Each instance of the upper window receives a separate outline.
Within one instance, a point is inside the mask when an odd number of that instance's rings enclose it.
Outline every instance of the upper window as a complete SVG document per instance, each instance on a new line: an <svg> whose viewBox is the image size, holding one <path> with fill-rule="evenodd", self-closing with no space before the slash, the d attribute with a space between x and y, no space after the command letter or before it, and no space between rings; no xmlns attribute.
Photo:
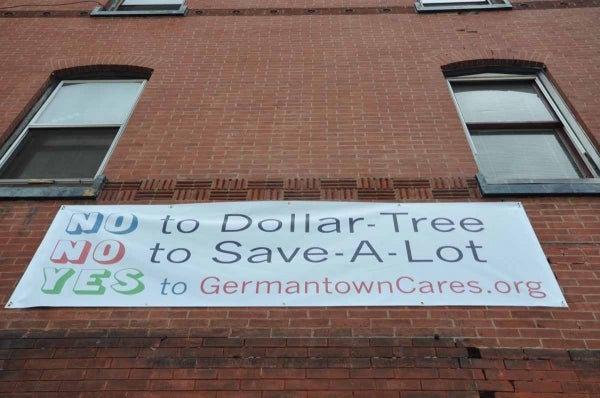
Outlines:
<svg viewBox="0 0 600 398"><path fill-rule="evenodd" d="M122 11L150 10L177 10L184 4L184 0L122 0L120 3L116 4L116 9Z"/></svg>
<svg viewBox="0 0 600 398"><path fill-rule="evenodd" d="M142 90L145 80L68 80L61 81L24 128L3 147L0 153L0 181L4 184L45 182L52 183L60 182L67 183L86 180L91 182L100 175L116 142L124 127Z"/></svg>
<svg viewBox="0 0 600 398"><path fill-rule="evenodd" d="M483 10L506 9L511 9L512 6L508 0L418 0L415 4L416 12L433 12L444 11Z"/></svg>
<svg viewBox="0 0 600 398"><path fill-rule="evenodd" d="M141 16L164 15L184 15L187 10L187 6L185 4L185 0L112 0L105 9L98 7L93 10L91 14L93 16L128 16L137 15Z"/></svg>
<svg viewBox="0 0 600 398"><path fill-rule="evenodd" d="M484 193L566 193L579 191L573 184L586 184L581 187L583 193L599 192L600 156L548 79L541 72L535 75L481 74L449 78L449 84L458 108L480 171L480 182Z"/></svg>

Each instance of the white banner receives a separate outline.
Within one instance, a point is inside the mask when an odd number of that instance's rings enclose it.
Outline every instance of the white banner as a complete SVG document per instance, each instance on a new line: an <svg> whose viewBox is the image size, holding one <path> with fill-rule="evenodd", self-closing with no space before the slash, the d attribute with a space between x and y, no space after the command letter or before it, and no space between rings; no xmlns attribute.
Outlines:
<svg viewBox="0 0 600 398"><path fill-rule="evenodd" d="M284 202L273 201L172 205L66 206L61 208L6 307L19 308L42 306L88 307L181 306L424 306L544 306L563 307L567 305L533 230L520 203L412 203Z"/></svg>

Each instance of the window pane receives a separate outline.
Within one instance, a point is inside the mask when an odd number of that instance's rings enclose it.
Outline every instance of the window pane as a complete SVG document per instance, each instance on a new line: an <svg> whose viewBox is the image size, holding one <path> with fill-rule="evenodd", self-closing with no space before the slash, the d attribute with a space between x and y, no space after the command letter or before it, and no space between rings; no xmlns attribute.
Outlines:
<svg viewBox="0 0 600 398"><path fill-rule="evenodd" d="M560 139L555 131L501 131L488 131L484 132L472 132L472 139L477 151L477 162L481 172L488 178L513 179L523 178L528 179L545 179L580 178L581 175Z"/></svg>
<svg viewBox="0 0 600 398"><path fill-rule="evenodd" d="M499 122L528 122L555 121L554 116L548 108L545 101L534 87L534 81L528 80L527 81L477 82L452 82L452 87L462 115L466 123Z"/></svg>
<svg viewBox="0 0 600 398"><path fill-rule="evenodd" d="M141 82L69 82L62 85L50 103L32 124L41 125L84 125L119 124L124 123L133 105L140 87Z"/></svg>
<svg viewBox="0 0 600 398"><path fill-rule="evenodd" d="M183 2L182 0L126 0L117 8L122 11L150 10L178 10L181 6Z"/></svg>
<svg viewBox="0 0 600 398"><path fill-rule="evenodd" d="M111 145L119 128L93 128L89 129L77 128L56 129L30 129L24 139L0 172L0 179L44 179L67 178L93 178L97 172Z"/></svg>
<svg viewBox="0 0 600 398"><path fill-rule="evenodd" d="M427 5L432 4L460 4L479 3L487 3L487 0L420 0L421 4Z"/></svg>
<svg viewBox="0 0 600 398"><path fill-rule="evenodd" d="M176 5L181 5L183 2L183 0L124 0L122 4L123 5L127 6L146 5L166 5L168 4L173 5L178 4Z"/></svg>

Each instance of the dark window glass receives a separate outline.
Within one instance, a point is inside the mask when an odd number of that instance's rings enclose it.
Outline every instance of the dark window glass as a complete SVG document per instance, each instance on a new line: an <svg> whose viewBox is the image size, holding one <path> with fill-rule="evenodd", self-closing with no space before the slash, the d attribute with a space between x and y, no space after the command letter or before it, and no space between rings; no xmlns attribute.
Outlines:
<svg viewBox="0 0 600 398"><path fill-rule="evenodd" d="M112 143L118 131L119 127L108 127L106 128L30 128L24 138L0 172L0 179L45 179L68 178L94 178Z"/></svg>

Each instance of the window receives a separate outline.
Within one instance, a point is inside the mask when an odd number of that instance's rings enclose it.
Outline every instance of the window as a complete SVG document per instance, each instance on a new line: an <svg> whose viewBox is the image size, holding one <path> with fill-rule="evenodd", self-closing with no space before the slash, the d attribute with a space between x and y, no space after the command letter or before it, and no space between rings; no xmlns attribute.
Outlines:
<svg viewBox="0 0 600 398"><path fill-rule="evenodd" d="M478 177L484 194L500 194L523 193L531 194L556 193L600 193L599 176L600 158L597 151L545 75L540 72L533 75L514 75L486 73L448 78L449 84L480 171Z"/></svg>
<svg viewBox="0 0 600 398"><path fill-rule="evenodd" d="M122 132L145 83L145 80L68 80L60 82L22 130L2 148L0 160L0 182L5 185L18 183L23 184L45 183L54 184L92 183L99 177L117 140Z"/></svg>
<svg viewBox="0 0 600 398"><path fill-rule="evenodd" d="M153 10L177 10L184 4L184 0L122 0L117 6L116 10L125 11L131 11L144 10L148 11Z"/></svg>
<svg viewBox="0 0 600 398"><path fill-rule="evenodd" d="M508 0L418 0L415 4L415 8L419 13L428 12L451 11L487 10L510 9L513 7Z"/></svg>
<svg viewBox="0 0 600 398"><path fill-rule="evenodd" d="M92 11L91 16L133 16L172 15L185 15L187 8L185 4L185 0L112 0L105 9L97 7Z"/></svg>

